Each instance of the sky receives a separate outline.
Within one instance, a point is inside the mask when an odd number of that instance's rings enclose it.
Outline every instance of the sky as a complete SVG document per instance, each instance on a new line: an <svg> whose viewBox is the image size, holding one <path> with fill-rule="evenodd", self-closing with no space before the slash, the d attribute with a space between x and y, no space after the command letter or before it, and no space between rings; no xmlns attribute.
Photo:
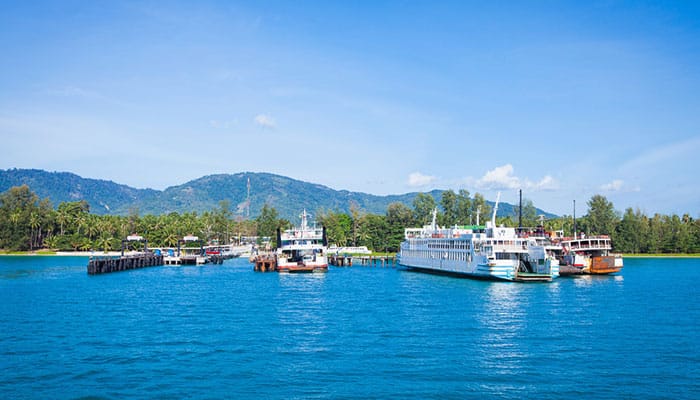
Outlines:
<svg viewBox="0 0 700 400"><path fill-rule="evenodd" d="M249 171L273 173L338 189L384 195L440 189L467 190L493 200L500 191L502 201L517 203L519 190L538 207L556 214L571 214L574 200L580 216L592 195L602 194L620 211L631 207L649 214L700 214L700 2L606 1L483 1L133 1L105 2L65 1L4 1L0 10L0 169L29 168L72 172L87 178L105 179L139 188L165 189L206 175Z"/></svg>

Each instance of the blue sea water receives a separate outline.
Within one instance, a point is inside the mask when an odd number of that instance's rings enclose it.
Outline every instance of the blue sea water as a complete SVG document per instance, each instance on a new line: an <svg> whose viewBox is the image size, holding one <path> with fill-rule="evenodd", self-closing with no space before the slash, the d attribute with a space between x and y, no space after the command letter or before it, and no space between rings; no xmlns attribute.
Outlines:
<svg viewBox="0 0 700 400"><path fill-rule="evenodd" d="M699 259L626 259L623 271L616 276L561 278L545 285L478 281L418 273L392 268L368 267L332 268L324 275L285 275L253 272L246 260L230 260L219 266L156 267L96 276L86 275L86 257L0 257L0 397L10 399L128 399L173 398L204 399L235 398L304 399L402 398L411 399L488 398L632 398L637 399L700 398L700 346Z"/></svg>

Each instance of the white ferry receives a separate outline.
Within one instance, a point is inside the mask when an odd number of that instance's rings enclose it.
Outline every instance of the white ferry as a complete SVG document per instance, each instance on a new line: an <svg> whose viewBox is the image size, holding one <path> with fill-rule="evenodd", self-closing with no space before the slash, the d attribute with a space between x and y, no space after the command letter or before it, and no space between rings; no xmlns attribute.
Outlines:
<svg viewBox="0 0 700 400"><path fill-rule="evenodd" d="M301 226L290 229L283 232L278 232L278 247L276 251L276 270L279 272L287 272L291 273L300 272L328 272L328 264L326 256L326 246L324 233L322 228L313 227L309 227L307 220L308 215L305 209L301 215Z"/></svg>
<svg viewBox="0 0 700 400"><path fill-rule="evenodd" d="M503 227L496 227L495 220L498 204L497 199L492 218L484 227L475 226L467 227L441 228L436 225L437 208L433 214L432 224L421 228L409 228L405 230L405 240L401 245L399 256L399 263L406 268L430 272L443 273L483 279L515 281L549 281L559 276L559 261L548 252L543 245L538 245L534 239L520 237L516 235L515 228Z"/></svg>

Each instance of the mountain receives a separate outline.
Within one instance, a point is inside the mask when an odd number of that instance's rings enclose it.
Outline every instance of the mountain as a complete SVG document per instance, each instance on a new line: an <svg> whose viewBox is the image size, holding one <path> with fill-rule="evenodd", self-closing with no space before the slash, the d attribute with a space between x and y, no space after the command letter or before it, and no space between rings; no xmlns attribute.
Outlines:
<svg viewBox="0 0 700 400"><path fill-rule="evenodd" d="M169 187L162 191L150 189L137 189L110 181L84 178L68 172L50 172L33 169L0 170L0 193L12 187L26 184L41 198L49 198L55 207L62 202L85 200L89 203L91 212L98 214L108 214L125 215L135 210L142 214L160 214L174 212L203 212L218 208L221 201L229 201L231 211L244 218L249 210L246 206L248 180L250 180L250 217L255 218L265 203L275 208L281 217L295 222L302 208L315 212L319 210L349 212L352 203L361 211L379 214L384 214L388 205L397 201L411 207L417 193L383 196L332 189L322 185L305 182L273 174L248 172L232 174L221 174L205 176L177 186ZM499 216L517 215L517 207L502 202L499 206ZM439 202L442 190L434 190L428 193ZM538 213L550 218L556 215L537 209Z"/></svg>
<svg viewBox="0 0 700 400"><path fill-rule="evenodd" d="M148 189L136 189L128 186L115 183L111 181L83 178L75 174L66 172L50 172L34 169L10 169L8 170L0 170L0 192L4 192L11 187L25 184L41 198L49 198L54 206L64 202L85 200L89 203L92 212L98 214L120 214L128 212L129 205L139 202L150 201L159 195L159 191Z"/></svg>

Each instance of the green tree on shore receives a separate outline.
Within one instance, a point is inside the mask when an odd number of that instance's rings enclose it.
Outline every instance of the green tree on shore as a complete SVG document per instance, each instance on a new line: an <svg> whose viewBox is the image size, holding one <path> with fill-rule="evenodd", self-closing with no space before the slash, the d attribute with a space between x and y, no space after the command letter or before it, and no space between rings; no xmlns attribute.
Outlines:
<svg viewBox="0 0 700 400"><path fill-rule="evenodd" d="M235 237L260 235L276 239L276 229L290 226L289 222L279 218L276 210L268 205L264 206L258 219L233 221L227 204L220 204L219 208L200 214L194 212L139 216L135 213L125 216L90 214L88 204L84 201L61 203L54 211L48 200L42 200L26 186L18 186L0 194L0 250L30 250L45 247L58 250L117 249L125 235L132 233L142 234L152 247L175 247L179 239L188 234L193 234L202 238L227 242ZM578 225L588 234L611 234L615 251L641 253L700 253L700 221L687 214L681 216L654 214L651 218L639 210L626 209L620 219L611 202L604 197L597 195L590 198L588 214L577 218ZM429 223L436 203L428 193L416 197L413 209L401 203L390 203L384 215L363 213L357 204L353 204L350 214L337 212L319 213L318 220L326 229L329 242L341 245L364 245L375 251L398 251L405 228L420 226ZM439 202L444 211L439 215L442 225L455 220L457 224L476 223L476 209L481 210L481 223L490 218L490 208L478 192L472 199L467 191L462 190L453 197L451 193ZM573 234L572 216L563 216L545 221L546 230L563 230L568 237ZM517 215L499 218L499 222L512 226L517 224ZM529 213L526 222L535 213Z"/></svg>
<svg viewBox="0 0 700 400"><path fill-rule="evenodd" d="M609 201L602 195L594 195L588 202L588 234L600 234L609 235L613 233L618 219L613 206L613 203Z"/></svg>

